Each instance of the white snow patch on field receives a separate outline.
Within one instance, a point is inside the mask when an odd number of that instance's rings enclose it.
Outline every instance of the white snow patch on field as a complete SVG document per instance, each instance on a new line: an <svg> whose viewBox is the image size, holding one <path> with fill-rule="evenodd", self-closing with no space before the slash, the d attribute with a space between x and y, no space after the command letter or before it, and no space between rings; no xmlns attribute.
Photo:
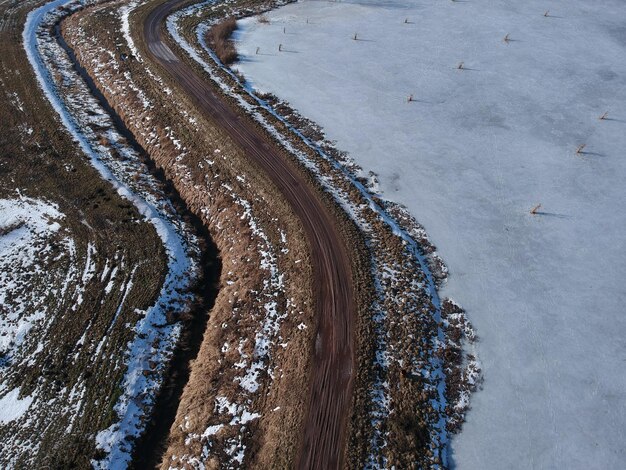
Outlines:
<svg viewBox="0 0 626 470"><path fill-rule="evenodd" d="M30 406L34 398L31 396L27 396L20 399L19 396L20 391L19 388L15 388L0 398L0 423L5 424L20 418L24 415Z"/></svg>
<svg viewBox="0 0 626 470"><path fill-rule="evenodd" d="M244 19L236 38L243 60L237 66L257 89L275 94L324 127L327 136L364 168L378 173L383 197L405 204L426 229L447 263L451 275L444 292L465 307L481 339L477 347L485 375L484 390L474 396L465 430L453 442L453 458L458 469L541 468L619 468L625 459L626 400L625 337L626 213L622 208L626 197L626 60L626 9L621 1L609 0L600 8L579 0L563 5L538 1L404 2L299 2L269 13L270 25ZM530 216L529 209L541 202L540 214ZM580 144L586 144L584 154L574 154ZM597 119L608 110L608 120Z"/></svg>
<svg viewBox="0 0 626 470"><path fill-rule="evenodd" d="M58 221L64 217L53 204L40 200L23 197L13 199L0 199L0 313L0 354L4 356L2 362L8 361L11 355L18 351L28 333L36 322L43 319L45 312L45 307L32 302L30 280L36 274L41 274L40 260L48 255L50 250L49 238L61 228ZM39 308L28 309L34 305Z"/></svg>

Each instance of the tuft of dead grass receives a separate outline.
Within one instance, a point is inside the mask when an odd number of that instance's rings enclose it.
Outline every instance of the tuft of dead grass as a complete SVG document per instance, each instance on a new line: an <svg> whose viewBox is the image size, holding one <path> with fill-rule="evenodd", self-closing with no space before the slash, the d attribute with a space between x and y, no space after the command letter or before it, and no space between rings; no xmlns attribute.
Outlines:
<svg viewBox="0 0 626 470"><path fill-rule="evenodd" d="M218 23L207 31L207 39L212 48L222 63L226 65L230 64L236 61L238 57L236 49L230 38L232 34L236 29L237 26L235 17L230 17Z"/></svg>

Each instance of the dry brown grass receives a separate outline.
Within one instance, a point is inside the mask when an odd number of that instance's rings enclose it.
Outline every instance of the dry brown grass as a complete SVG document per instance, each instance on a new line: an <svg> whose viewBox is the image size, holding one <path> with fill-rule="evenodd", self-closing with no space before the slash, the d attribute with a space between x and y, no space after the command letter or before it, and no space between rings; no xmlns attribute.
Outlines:
<svg viewBox="0 0 626 470"><path fill-rule="evenodd" d="M228 65L236 61L238 57L236 49L230 38L237 26L235 17L231 17L220 22L207 31L207 39L215 53L222 63Z"/></svg>
<svg viewBox="0 0 626 470"><path fill-rule="evenodd" d="M541 208L542 204L537 204L530 210L530 214L535 215L536 215L539 209Z"/></svg>

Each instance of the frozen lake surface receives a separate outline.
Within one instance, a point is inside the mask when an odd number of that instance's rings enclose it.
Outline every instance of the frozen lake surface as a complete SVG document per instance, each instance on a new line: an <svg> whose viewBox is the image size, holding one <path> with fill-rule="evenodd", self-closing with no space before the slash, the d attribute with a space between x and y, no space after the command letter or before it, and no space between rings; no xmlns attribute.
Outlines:
<svg viewBox="0 0 626 470"><path fill-rule="evenodd" d="M237 66L258 90L272 92L324 127L328 137L366 169L378 173L384 197L405 204L424 227L451 271L444 293L464 306L480 337L478 348L484 371L484 389L474 395L465 429L453 441L453 456L457 469L552 468L622 468L626 459L626 31L626 4L622 0L588 1L466 1L403 1L299 2L270 13L271 24L260 24L254 18L242 21L236 40L243 59ZM542 205L538 215L528 213L537 203ZM575 152L580 144L586 144L581 155Z"/></svg>

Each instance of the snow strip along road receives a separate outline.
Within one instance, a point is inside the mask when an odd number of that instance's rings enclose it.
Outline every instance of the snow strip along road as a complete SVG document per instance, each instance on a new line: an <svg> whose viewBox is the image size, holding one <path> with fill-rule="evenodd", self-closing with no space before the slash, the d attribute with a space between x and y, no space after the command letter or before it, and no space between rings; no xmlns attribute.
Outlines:
<svg viewBox="0 0 626 470"><path fill-rule="evenodd" d="M170 55L171 50L163 41L161 28L167 16L184 3L180 0L171 0L154 7L145 20L143 34L150 55L180 84L206 116L226 131L231 138L241 146L251 160L265 172L290 203L295 214L301 220L310 245L314 276L313 283L315 302L319 323L311 382L310 401L305 420L303 440L297 468L340 468L346 435L347 414L350 408L353 385L354 341L353 323L356 310L350 261L347 248L335 226L336 222L313 189L309 187L293 164L285 160L250 122L242 118L215 93L210 85L182 61Z"/></svg>

